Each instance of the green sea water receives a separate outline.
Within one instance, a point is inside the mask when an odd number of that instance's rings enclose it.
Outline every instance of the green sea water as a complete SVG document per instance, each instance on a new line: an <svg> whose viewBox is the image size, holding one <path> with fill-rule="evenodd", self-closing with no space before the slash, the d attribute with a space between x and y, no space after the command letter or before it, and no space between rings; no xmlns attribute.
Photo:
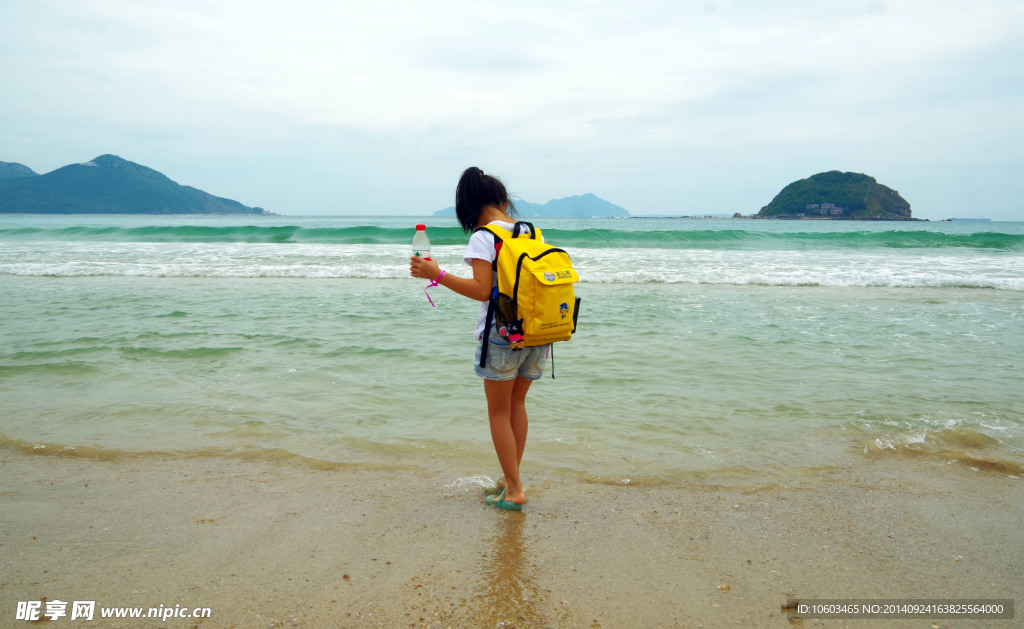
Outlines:
<svg viewBox="0 0 1024 629"><path fill-rule="evenodd" d="M568 248L580 271L583 303L577 337L555 346L554 380L549 372L531 389L526 473L573 476L598 482L642 484L705 478L777 479L881 459L912 456L1019 476L1024 458L1024 426L1019 349L1024 338L1024 232L1018 224L872 225L745 221L567 220L539 222L548 239ZM4 217L0 223L0 449L85 457L232 456L292 460L311 465L405 465L451 470L451 475L498 474L490 442L481 381L472 373L476 303L434 287L432 309L423 293L424 282L406 277L413 219L315 218ZM435 257L452 272L463 273L464 234L447 222L427 223Z"/></svg>

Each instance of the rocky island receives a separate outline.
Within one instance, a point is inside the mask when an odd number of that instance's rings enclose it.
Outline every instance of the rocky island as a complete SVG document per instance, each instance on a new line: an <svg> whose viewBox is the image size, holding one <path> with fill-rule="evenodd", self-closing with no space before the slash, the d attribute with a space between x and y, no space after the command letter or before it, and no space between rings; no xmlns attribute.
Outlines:
<svg viewBox="0 0 1024 629"><path fill-rule="evenodd" d="M159 172L108 153L85 163L68 165L41 176L22 164L0 162L0 213L65 214L252 214L257 215L268 214L262 208L245 206L237 201L216 196L192 187L180 185Z"/></svg>
<svg viewBox="0 0 1024 629"><path fill-rule="evenodd" d="M754 218L780 219L877 220L896 221L918 220L911 217L910 205L897 191L878 183L875 178L861 173L828 171L789 184L766 206L762 208Z"/></svg>

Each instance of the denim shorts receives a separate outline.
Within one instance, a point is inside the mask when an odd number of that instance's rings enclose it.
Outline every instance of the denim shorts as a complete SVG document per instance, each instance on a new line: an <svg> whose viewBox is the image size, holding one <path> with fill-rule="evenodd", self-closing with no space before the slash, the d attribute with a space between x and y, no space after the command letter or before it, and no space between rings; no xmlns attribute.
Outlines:
<svg viewBox="0 0 1024 629"><path fill-rule="evenodd" d="M508 341L493 333L488 340L488 347L485 367L480 367L481 344L478 340L474 361L474 370L477 375L488 380L504 381L513 380L518 376L528 380L536 380L542 377L543 369L547 361L550 344L532 347L527 347L520 350L510 350Z"/></svg>

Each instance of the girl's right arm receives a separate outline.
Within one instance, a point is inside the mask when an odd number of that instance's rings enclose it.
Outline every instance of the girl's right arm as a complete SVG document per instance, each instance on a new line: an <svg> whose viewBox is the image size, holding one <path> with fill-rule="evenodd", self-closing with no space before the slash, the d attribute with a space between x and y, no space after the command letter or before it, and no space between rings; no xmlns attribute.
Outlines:
<svg viewBox="0 0 1024 629"><path fill-rule="evenodd" d="M461 295L479 301L485 301L490 298L493 284L493 274L492 263L486 260L473 258L472 262L473 278L462 278L447 272L442 276L436 261L412 256L410 270L412 276L435 281Z"/></svg>

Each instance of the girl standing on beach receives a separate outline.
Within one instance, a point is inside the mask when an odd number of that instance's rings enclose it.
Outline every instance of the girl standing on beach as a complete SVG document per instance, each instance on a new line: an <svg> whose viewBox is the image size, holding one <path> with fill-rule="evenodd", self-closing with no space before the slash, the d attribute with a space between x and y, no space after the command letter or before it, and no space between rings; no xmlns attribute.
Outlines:
<svg viewBox="0 0 1024 629"><path fill-rule="evenodd" d="M475 372L483 378L492 439L504 477L498 484L496 495L488 498L488 503L506 510L521 510L525 497L519 473L519 468L525 447L528 425L525 398L532 382L540 378L551 344L512 351L508 342L493 329L489 333L486 366L479 367L481 344L477 345ZM440 269L435 261L412 256L410 270L412 277L429 279L459 294L481 302L476 329L477 338L480 342L486 326L487 306L497 279L493 266L497 254L493 238L488 231L474 232L477 228L493 223L511 231L514 227L516 212L503 183L473 166L463 172L456 189L456 215L464 231L472 234L464 260L472 269L472 278L459 277Z"/></svg>

